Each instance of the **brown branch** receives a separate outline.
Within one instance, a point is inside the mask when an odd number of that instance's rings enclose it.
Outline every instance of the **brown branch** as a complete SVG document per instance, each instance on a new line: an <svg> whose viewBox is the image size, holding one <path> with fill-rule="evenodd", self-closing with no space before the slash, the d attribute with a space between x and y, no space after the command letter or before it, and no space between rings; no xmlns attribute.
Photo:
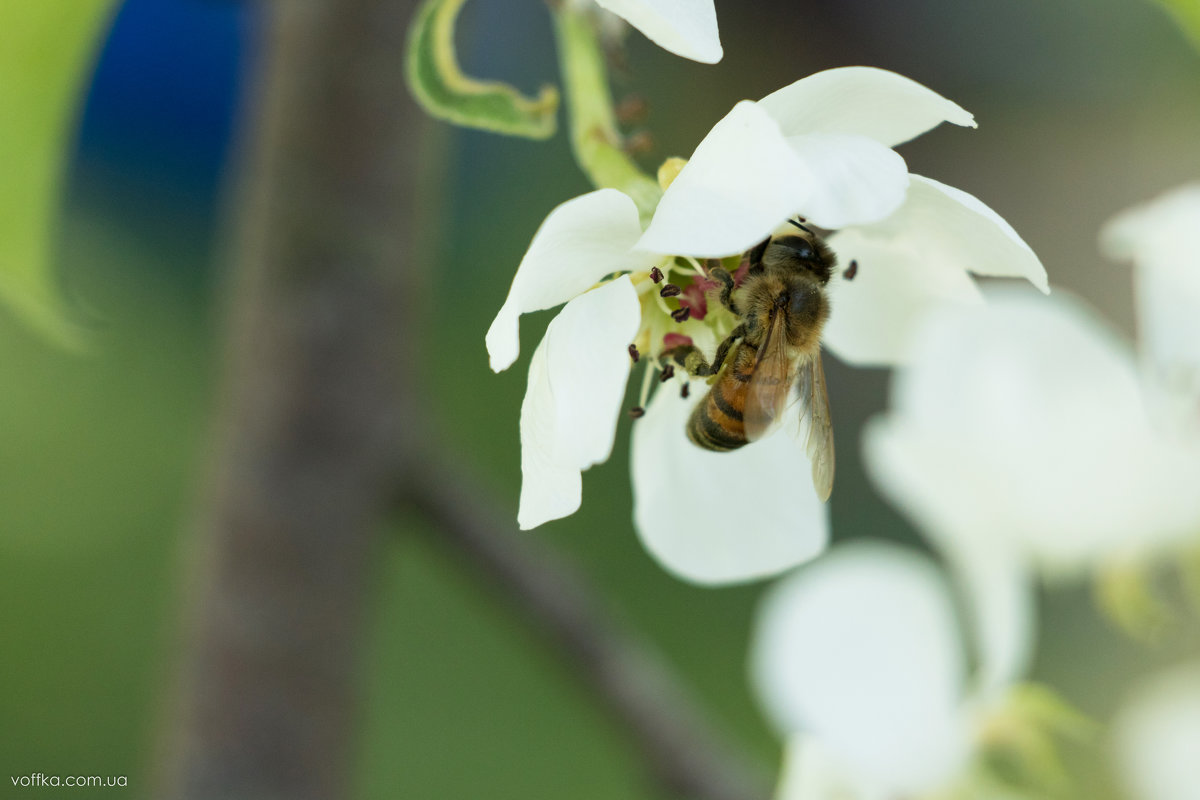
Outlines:
<svg viewBox="0 0 1200 800"><path fill-rule="evenodd" d="M651 776L668 790L694 800L763 800L771 795L762 775L714 729L680 679L654 650L631 634L612 617L589 582L562 557L538 545L534 538L498 521L507 515L496 512L479 486L472 484L462 469L431 458L421 458L406 478L404 499L426 515L437 528L438 541L450 545L502 593L519 617L566 658L577 676L636 744Z"/></svg>
<svg viewBox="0 0 1200 800"><path fill-rule="evenodd" d="M233 261L240 280L229 345L231 362L210 490L196 533L203 563L187 636L177 715L170 721L168 771L161 795L173 798L327 799L348 796L352 760L356 674L370 582L370 550L390 493L402 408L404 292L415 171L409 162L416 116L409 106L399 67L413 2L406 0L282 0L264 7L269 18L265 83L251 107L257 124L240 213L245 226Z"/></svg>

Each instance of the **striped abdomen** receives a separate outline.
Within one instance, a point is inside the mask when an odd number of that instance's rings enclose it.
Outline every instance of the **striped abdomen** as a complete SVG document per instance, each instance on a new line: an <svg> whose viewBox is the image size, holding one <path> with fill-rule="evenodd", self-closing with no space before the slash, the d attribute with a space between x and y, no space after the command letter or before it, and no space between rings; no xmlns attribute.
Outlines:
<svg viewBox="0 0 1200 800"><path fill-rule="evenodd" d="M716 451L730 451L747 444L743 415L748 388L756 358L757 350L755 346L743 341L737 349L731 364L712 386L704 399L695 407L687 426L687 435L692 442L705 449Z"/></svg>

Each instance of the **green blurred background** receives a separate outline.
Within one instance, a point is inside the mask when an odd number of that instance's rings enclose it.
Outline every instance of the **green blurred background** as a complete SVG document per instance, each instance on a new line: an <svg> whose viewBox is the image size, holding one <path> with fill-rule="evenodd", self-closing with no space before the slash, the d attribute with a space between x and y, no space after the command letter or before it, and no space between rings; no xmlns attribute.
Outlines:
<svg viewBox="0 0 1200 800"><path fill-rule="evenodd" d="M97 796L150 796L181 635L179 628L193 548L188 529L202 489L215 408L229 278L225 257L241 127L256 110L240 101L257 63L261 13L254 5L198 0L127 0L114 21L81 115L54 257L58 281L94 340L90 354L65 353L0 312L0 590L4 643L0 655L0 796L36 791L12 788L7 777L32 773L128 775L129 790L92 789ZM1200 174L1200 59L1160 7L1138 0L1019 0L1003 3L862 0L739 3L717 2L726 59L715 67L679 60L630 33L627 62L615 75L617 94L635 90L648 100L655 147L643 163L688 153L737 99L756 98L818 69L858 63L893 68L974 111L979 130L939 129L901 149L912 170L974 193L1006 217L1042 257L1054 284L1081 294L1127 331L1133 331L1128 270L1098 257L1095 233L1112 213ZM398 519L375 571L376 605L361 687L363 710L357 786L362 798L655 798L632 748L562 664L434 541L419 519ZM588 189L560 135L548 144L501 138L429 122L425 127L421 258L432 284L421 377L449 446L486 480L514 518L520 477L517 426L526 362L498 377L488 370L482 339L529 238L551 206ZM626 420L610 462L586 473L583 510L529 534L575 558L625 620L656 643L711 709L714 720L771 768L778 748L747 691L744 662L750 621L761 586L702 590L673 580L645 555L632 531ZM1111 711L1128 676L1197 644L1190 633L1149 651L1131 646L1097 616L1083 590L1055 589L1044 596L1037 676L1101 719ZM835 538L875 535L916 542L911 530L872 493L858 461L858 428L885 404L887 373L850 368L827 361L839 452L839 489L831 503ZM556 76L548 14L536 0L473 0L464 11L458 46L469 73L511 80L528 91ZM531 353L550 314L523 323L523 354Z"/></svg>

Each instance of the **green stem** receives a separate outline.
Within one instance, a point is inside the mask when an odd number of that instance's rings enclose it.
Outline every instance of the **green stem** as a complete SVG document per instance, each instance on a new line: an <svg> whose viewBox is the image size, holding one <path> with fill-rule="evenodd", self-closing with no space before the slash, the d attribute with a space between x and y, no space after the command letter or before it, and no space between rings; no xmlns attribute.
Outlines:
<svg viewBox="0 0 1200 800"><path fill-rule="evenodd" d="M652 215L662 192L656 181L644 173L621 147L603 53L597 39L594 22L586 12L576 9L572 3L560 3L554 15L573 152L580 167L597 188L616 188L628 194L634 201L645 220Z"/></svg>

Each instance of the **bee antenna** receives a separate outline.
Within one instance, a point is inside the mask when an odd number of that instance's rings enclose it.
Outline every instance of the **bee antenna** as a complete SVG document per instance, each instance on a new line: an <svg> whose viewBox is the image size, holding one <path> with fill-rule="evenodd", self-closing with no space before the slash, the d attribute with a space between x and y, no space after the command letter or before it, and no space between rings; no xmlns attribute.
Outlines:
<svg viewBox="0 0 1200 800"><path fill-rule="evenodd" d="M796 220L789 219L788 222L792 225L806 232L806 233L813 234L813 231L801 222Z"/></svg>

